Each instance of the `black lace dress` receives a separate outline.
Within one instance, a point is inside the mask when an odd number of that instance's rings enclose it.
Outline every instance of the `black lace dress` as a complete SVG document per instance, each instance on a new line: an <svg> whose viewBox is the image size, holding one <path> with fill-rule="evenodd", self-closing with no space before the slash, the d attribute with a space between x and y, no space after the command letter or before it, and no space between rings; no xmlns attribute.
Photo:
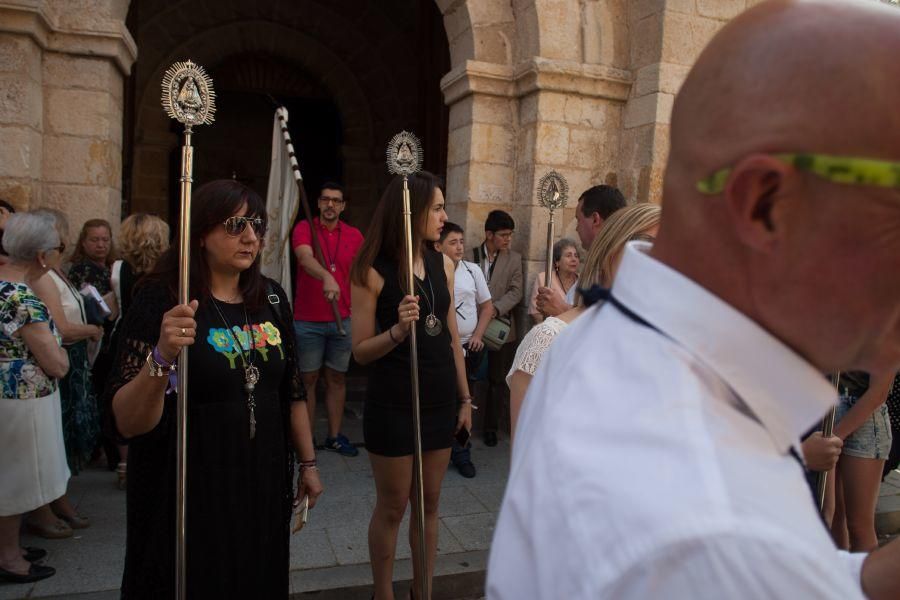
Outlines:
<svg viewBox="0 0 900 600"><path fill-rule="evenodd" d="M442 253L427 252L424 261L426 275L424 280L416 279L420 301L420 319L417 323L417 334L422 434L422 451L451 448L457 417L456 374L450 335L445 323L450 304L450 297ZM413 427L409 354L410 348L408 339L377 361L370 370L364 413L364 437L367 450L374 454L393 457L413 454ZM397 322L397 308L404 295L396 264L378 257L372 265L385 281L376 305L376 318L380 331L385 331ZM424 323L432 301L432 289L434 294L434 312L444 325L440 334L434 337L426 333Z"/></svg>
<svg viewBox="0 0 900 600"><path fill-rule="evenodd" d="M187 597L192 598L287 598L289 589L289 523L291 511L293 458L290 448L290 401L305 399L295 363L290 306L282 290L277 288L279 304L269 304L249 313L250 334L246 326L244 304L220 304L221 316L209 300L202 302L197 314L198 332L190 353L188 428L187 541ZM130 440L126 553L122 587L122 598L169 598L174 596L175 550L176 433L175 393L167 396L161 421L152 431ZM109 397L138 373L156 342L163 313L175 304L165 287L150 283L140 288L122 326L117 364L108 393ZM243 366L250 348L261 376L256 387L256 432L253 440L249 435L249 413L244 385ZM237 352L235 338L244 352Z"/></svg>

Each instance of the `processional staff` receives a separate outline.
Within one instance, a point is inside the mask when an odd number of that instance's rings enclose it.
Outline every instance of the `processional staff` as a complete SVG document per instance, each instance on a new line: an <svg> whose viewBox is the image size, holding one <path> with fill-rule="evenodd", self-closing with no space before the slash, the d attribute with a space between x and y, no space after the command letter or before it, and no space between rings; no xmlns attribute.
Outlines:
<svg viewBox="0 0 900 600"><path fill-rule="evenodd" d="M554 214L556 210L564 208L567 202L569 186L565 178L555 170L551 170L540 179L537 188L537 192L540 204L549 210L549 217L547 233L546 264L545 287L552 288L554 229Z"/></svg>
<svg viewBox="0 0 900 600"><path fill-rule="evenodd" d="M414 456L413 469L415 492L414 517L418 526L419 550L413 558L418 564L418 571L421 575L421 586L418 597L428 598L428 585L425 536L424 492L423 481L421 423L416 325L412 325L409 335L412 412L414 429ZM389 173L403 176L403 212L406 249L407 294L415 297L413 238L410 195L408 185L408 176L421 170L422 156L420 140L410 132L402 131L391 139L387 148L387 162Z"/></svg>
<svg viewBox="0 0 900 600"><path fill-rule="evenodd" d="M190 249L193 148L191 144L194 125L212 124L215 110L215 93L212 86L212 81L203 68L189 60L173 64L166 72L162 81L162 106L169 117L185 125L181 165L180 191L179 268L179 304L190 303ZM176 583L177 599L182 600L186 599L186 564L185 543L186 521L187 432L188 348L184 347L178 359L177 409L176 540Z"/></svg>
<svg viewBox="0 0 900 600"><path fill-rule="evenodd" d="M300 169L287 125L287 110L282 106L278 106L276 114L281 124L281 130L290 160L293 174L299 191L300 203L311 232L311 238L316 259L325 269L334 272L334 265L329 266L326 261L324 255L313 220L309 203L306 194ZM335 322L339 335L346 336L343 326L338 304L335 299L331 299L330 303Z"/></svg>
<svg viewBox="0 0 900 600"><path fill-rule="evenodd" d="M828 471L823 471L818 473L817 480L817 498L820 511L824 513L826 489ZM822 421L822 434L823 438L828 438L832 436L836 417L836 407L833 406ZM839 392L840 375L840 371L830 376L831 383Z"/></svg>

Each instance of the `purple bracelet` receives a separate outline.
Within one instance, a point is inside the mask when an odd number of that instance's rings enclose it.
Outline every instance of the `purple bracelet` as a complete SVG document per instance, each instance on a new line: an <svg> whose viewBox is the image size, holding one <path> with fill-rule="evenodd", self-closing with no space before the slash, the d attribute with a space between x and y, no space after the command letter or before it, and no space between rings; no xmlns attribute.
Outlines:
<svg viewBox="0 0 900 600"><path fill-rule="evenodd" d="M170 369L168 375L168 384L165 394L168 395L175 392L177 389L178 384L177 371L177 359L171 363L165 360L159 351L158 346L155 346L152 352L153 358L159 365Z"/></svg>

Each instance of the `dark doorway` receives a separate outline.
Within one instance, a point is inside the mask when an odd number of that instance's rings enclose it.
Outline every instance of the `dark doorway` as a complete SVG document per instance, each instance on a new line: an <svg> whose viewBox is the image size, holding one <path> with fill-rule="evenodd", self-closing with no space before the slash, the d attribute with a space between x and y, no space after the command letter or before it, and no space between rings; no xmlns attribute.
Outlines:
<svg viewBox="0 0 900 600"><path fill-rule="evenodd" d="M267 190L272 148L273 123L275 106L266 95L253 92L225 90L218 95L215 126L200 129L195 138L194 188L209 181L224 178L231 178L241 181L265 198ZM341 180L343 168L340 152L342 129L340 115L334 101L321 98L287 98L278 100L288 109L289 119L288 124L308 196L314 199L320 183L330 180ZM170 161L171 192L169 200L169 215L179 215L180 150L175 150Z"/></svg>

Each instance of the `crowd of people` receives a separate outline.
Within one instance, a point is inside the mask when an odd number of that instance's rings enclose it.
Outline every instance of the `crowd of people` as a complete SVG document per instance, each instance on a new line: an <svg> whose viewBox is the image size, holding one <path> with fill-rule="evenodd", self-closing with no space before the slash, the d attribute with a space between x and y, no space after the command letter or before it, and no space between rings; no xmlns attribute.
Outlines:
<svg viewBox="0 0 900 600"><path fill-rule="evenodd" d="M46 207L23 212L0 200L0 580L25 584L54 575L43 548L21 546L21 528L44 538L64 538L92 524L67 497L68 480L92 462L109 468L128 499L123 599L170 597L174 594L178 363L190 346L188 399L187 597L288 597L290 520L298 506L313 507L324 490L315 451L355 458L360 452L342 429L350 358L367 371L363 437L374 480L375 504L367 531L375 599L393 599L394 560L401 520L410 504L424 513L425 565L414 562L412 589L431 589L437 549L439 496L449 464L467 479L477 476L470 441L475 407L481 406L483 444L490 449L507 435L512 447L511 473L490 555L488 598L898 597L899 543L880 549L873 518L881 479L897 463L900 390L896 284L889 280L898 255L896 188L900 149L868 121L893 118L887 93L856 98L872 107L835 120L823 78L797 66L826 58L850 80L860 74L834 54L842 44L822 45L822 35L846 41L862 27L883 46L900 51L899 16L874 7L770 1L734 20L719 33L688 76L673 108L671 153L664 183L665 213L654 203L629 203L614 185L593 185L578 198L574 239L560 239L527 297L522 255L512 249L516 224L508 212L493 209L483 223L484 237L467 258L464 229L448 220L441 180L425 170L409 177L413 257L408 257L402 215L404 180L395 176L382 195L365 234L341 218L347 202L342 184L327 181L317 195L318 217L296 223L290 240L298 263L293 298L260 270L268 221L264 201L252 188L233 180L214 180L195 190L191 213L189 304L178 303L179 258L167 224L154 215L132 214L116 228L101 218L86 221L73 244L66 214ZM410 337L417 336L424 506L415 507ZM785 128L762 109L773 92L792 95ZM319 445L313 434L319 390L324 390L328 433ZM746 106L747 123L715 110L725 97L728 106ZM837 401L835 427L829 436L817 422ZM761 77L761 55L791 57ZM417 519L411 519L409 543L415 556L421 550ZM828 473L821 515L813 502L822 473ZM765 85L737 94L748 77ZM815 15L820 27L800 31Z"/></svg>

